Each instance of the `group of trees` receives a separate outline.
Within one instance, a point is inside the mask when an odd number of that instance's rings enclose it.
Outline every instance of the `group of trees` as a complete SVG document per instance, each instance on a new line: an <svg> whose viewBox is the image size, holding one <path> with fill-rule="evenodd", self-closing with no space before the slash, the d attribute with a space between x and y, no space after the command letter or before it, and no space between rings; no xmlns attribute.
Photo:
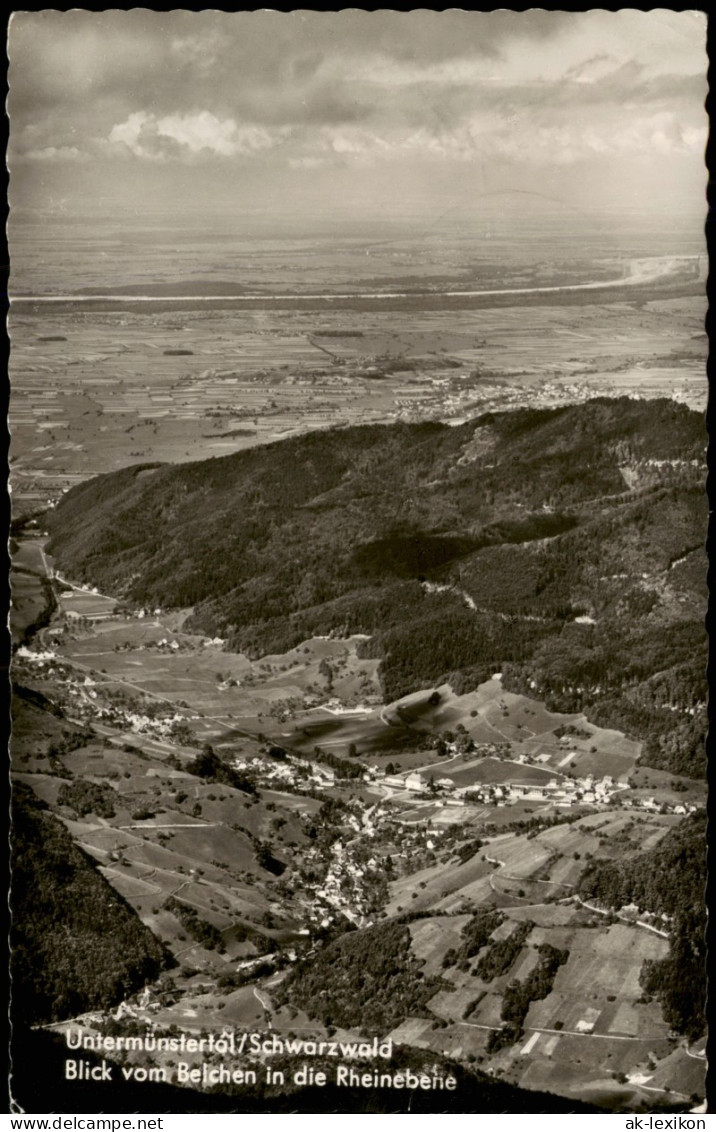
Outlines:
<svg viewBox="0 0 716 1132"><path fill-rule="evenodd" d="M210 744L206 743L203 747L201 753L185 767L188 772L207 781L219 783L239 790L250 795L257 795L258 791L253 777L245 771L235 769L219 757Z"/></svg>
<svg viewBox="0 0 716 1132"><path fill-rule="evenodd" d="M398 921L390 921L361 931L349 932L323 947L316 955L301 961L278 989L280 998L303 1010L311 1017L320 1019L324 1025L384 1035L408 1016L423 1013L427 1003L442 985L441 979L425 978L421 965L411 951L409 926Z"/></svg>
<svg viewBox="0 0 716 1132"><path fill-rule="evenodd" d="M350 807L343 799L330 797L323 800L317 813L306 824L306 834L317 846L327 851L330 847L339 837L346 821L351 812Z"/></svg>
<svg viewBox="0 0 716 1132"><path fill-rule="evenodd" d="M482 846L483 842L481 838L477 838L466 841L457 848L457 855L461 864L473 858Z"/></svg>
<svg viewBox="0 0 716 1132"><path fill-rule="evenodd" d="M462 971L468 971L470 964L470 960L484 947L488 944L491 934L503 921L504 917L502 913L493 908L483 907L476 912L462 929L460 944L457 949L451 948L446 951L442 963L443 968L454 967Z"/></svg>
<svg viewBox="0 0 716 1132"><path fill-rule="evenodd" d="M286 871L286 864L275 856L269 843L265 842L259 842L256 847L255 856L257 863L260 867L276 876L280 876Z"/></svg>
<svg viewBox="0 0 716 1132"><path fill-rule="evenodd" d="M28 645L39 631L50 623L53 614L57 608L57 602L51 581L47 578L36 574L32 571L20 571L32 575L42 600L36 602L37 610L31 621L26 624L20 633L16 645ZM13 568L13 573L17 572L17 568Z"/></svg>
<svg viewBox="0 0 716 1132"><path fill-rule="evenodd" d="M681 621L668 626L659 618L643 622L626 616L605 619L603 625L567 625L555 636L546 637L527 660L507 663L503 666L503 683L509 690L542 696L551 710L568 712L587 711L591 721L600 726L616 728L645 741L642 762L670 772L703 779L706 773L705 742L707 701L705 639L702 618Z"/></svg>
<svg viewBox="0 0 716 1132"><path fill-rule="evenodd" d="M164 904L165 910L173 914L187 931L204 947L210 950L223 950L223 936L219 929L214 925L201 918L198 913L193 907L171 896Z"/></svg>
<svg viewBox="0 0 716 1132"><path fill-rule="evenodd" d="M76 816L81 817L91 813L99 817L110 818L115 816L115 805L117 801L117 792L106 783L98 784L76 777L72 782L62 784L58 792L57 799L58 805L67 806L73 810Z"/></svg>
<svg viewBox="0 0 716 1132"><path fill-rule="evenodd" d="M490 1033L486 1047L487 1053L493 1053L519 1040L523 1034L523 1025L532 1002L546 998L552 991L555 977L560 966L567 962L569 955L568 949L558 949L547 942L538 946L539 961L523 982L514 980L508 984L503 994L501 1016L504 1023L501 1029Z"/></svg>
<svg viewBox="0 0 716 1132"><path fill-rule="evenodd" d="M336 778L349 780L362 777L364 770L363 764L353 762L336 755L317 746L314 748L312 756L306 756L326 766L334 771ZM298 756L302 757L299 751Z"/></svg>
<svg viewBox="0 0 716 1132"><path fill-rule="evenodd" d="M488 950L480 959L475 967L474 974L487 982L506 973L510 969L535 925L532 921L523 921L506 937L492 942Z"/></svg>
<svg viewBox="0 0 716 1132"><path fill-rule="evenodd" d="M701 906L677 912L672 928L669 953L663 960L645 961L640 977L640 983L646 993L659 998L665 1019L673 1029L694 1041L705 1033L706 973L705 916Z"/></svg>
<svg viewBox="0 0 716 1132"><path fill-rule="evenodd" d="M702 809L687 816L667 833L654 849L614 861L592 860L582 874L579 884L579 895L615 909L634 902L640 909L670 916L703 905L706 880L706 815Z"/></svg>
<svg viewBox="0 0 716 1132"><path fill-rule="evenodd" d="M427 595L413 604L410 615L397 623L387 622L373 631L370 641L363 642L359 648L359 656L381 657L380 676L386 700L392 700L423 687L448 682L459 687L472 687L490 677L495 670L507 663L527 662L538 643L557 627L542 622L505 618L498 614L473 610L456 594Z"/></svg>

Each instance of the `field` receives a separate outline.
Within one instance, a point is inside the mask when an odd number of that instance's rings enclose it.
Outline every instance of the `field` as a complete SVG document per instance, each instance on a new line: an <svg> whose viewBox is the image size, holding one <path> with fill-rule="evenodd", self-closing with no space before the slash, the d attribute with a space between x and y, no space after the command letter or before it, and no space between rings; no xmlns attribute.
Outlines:
<svg viewBox="0 0 716 1132"><path fill-rule="evenodd" d="M523 1086L576 1094L603 1090L616 1095L619 1080L625 1082L634 1103L642 1094L640 1086L659 1092L667 1083L677 1098L687 1098L704 1064L678 1050L654 1002L643 1002L638 976L644 960L664 957L667 942L644 930L627 924L579 926L583 916L576 908L555 904L522 909L506 908L507 921L491 935L493 940L507 937L520 920L529 919L537 923L509 970L489 984L469 972L444 969L442 959L448 949L455 947L468 916L438 916L411 925L412 949L425 963L425 974L441 974L448 978L452 989L441 990L428 1005L442 1020L437 1032L444 1043L461 1047L459 1056L470 1052L484 1061L490 1031L500 1028L501 993L509 980L524 981L537 962L535 947L545 942L569 952L568 962L559 969L549 996L533 1002L525 1020L523 1038L490 1059L496 1071ZM393 1038L435 1048L435 1025L413 1018L394 1031Z"/></svg>
<svg viewBox="0 0 716 1132"><path fill-rule="evenodd" d="M79 846L97 861L104 876L183 962L208 972L225 970L227 960L258 953L255 945L231 936L236 924L256 927L274 904L271 889L272 878L257 861L256 844L269 838L280 856L282 846L305 844L306 839L299 815L316 809L319 803L274 792L261 808L252 797L229 786L208 784L166 762L167 753L178 750L166 743L163 750L143 736L132 736L132 743L123 742L107 728L102 728L110 738L63 753L63 776L43 774L41 753L36 751L17 778L27 783L42 800L58 811ZM95 784L111 792L113 816L79 815L57 796L71 782ZM188 937L185 926L164 906L170 898L181 902L223 934L223 955ZM272 921L280 934L294 931L301 925L287 909ZM259 927L259 935L270 936L275 932ZM22 766L21 743L15 755Z"/></svg>
<svg viewBox="0 0 716 1132"><path fill-rule="evenodd" d="M183 632L177 613L148 612L146 616L111 615L112 600L76 589L60 593L61 619L48 637L58 658L69 661L75 676L74 696L80 702L109 696L151 705L169 716L178 710L190 719L196 734L218 746L240 754L245 739L260 732L293 751L311 757L316 749L345 759L357 754L367 765L402 773L417 770L460 788L515 785L528 791L587 773L610 774L624 781L635 765L641 746L618 733L586 724L583 717L548 712L540 702L504 691L498 678L487 681L472 692L457 696L447 684L437 689L439 703L430 702L431 691L416 693L381 708L377 661L359 658L359 636L343 640L309 639L283 655L269 655L253 662L241 654L224 652L221 642ZM477 752L438 756L431 739L459 727L478 747ZM396 787L380 786L379 793L410 805L409 796ZM586 740L570 736L567 750L558 734L565 725L589 735ZM463 821L480 811L473 809L459 815ZM442 811L440 821L459 820ZM82 623L76 620L79 606L84 609ZM416 820L425 820L419 807ZM532 735L526 742L514 737Z"/></svg>

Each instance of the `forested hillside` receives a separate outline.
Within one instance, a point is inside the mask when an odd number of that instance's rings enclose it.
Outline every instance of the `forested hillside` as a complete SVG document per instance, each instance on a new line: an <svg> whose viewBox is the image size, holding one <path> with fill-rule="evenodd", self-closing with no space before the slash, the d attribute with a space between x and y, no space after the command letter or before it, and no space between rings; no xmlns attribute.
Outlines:
<svg viewBox="0 0 716 1132"><path fill-rule="evenodd" d="M12 898L13 922L11 940L12 1013L23 1024L60 1020L88 1010L110 1008L157 976L172 959L119 894L102 878L93 861L75 846L65 826L44 808L28 787L18 782L13 789L12 820Z"/></svg>
<svg viewBox="0 0 716 1132"><path fill-rule="evenodd" d="M705 679L705 563L704 424L700 415L670 401L598 400L567 408L494 413L459 426L404 424L325 430L197 464L134 467L93 480L70 491L47 520L60 570L134 605L194 607L188 626L226 639L229 648L253 655L284 651L312 634L368 633L364 654L381 658L381 679L386 700L446 680L462 691L500 670L507 688L536 694L558 711L586 710L592 719L646 740L646 759L676 774L703 775Z"/></svg>

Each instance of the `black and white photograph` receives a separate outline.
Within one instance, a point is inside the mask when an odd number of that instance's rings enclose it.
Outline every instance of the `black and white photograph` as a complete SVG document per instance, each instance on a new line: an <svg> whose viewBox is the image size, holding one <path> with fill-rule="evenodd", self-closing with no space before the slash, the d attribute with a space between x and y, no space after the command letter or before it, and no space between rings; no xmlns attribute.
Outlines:
<svg viewBox="0 0 716 1132"><path fill-rule="evenodd" d="M16 1113L295 1114L682 1114L682 1128L705 1127L707 595L706 15L701 11L161 11L16 10L8 25L12 735L11 1110Z"/></svg>

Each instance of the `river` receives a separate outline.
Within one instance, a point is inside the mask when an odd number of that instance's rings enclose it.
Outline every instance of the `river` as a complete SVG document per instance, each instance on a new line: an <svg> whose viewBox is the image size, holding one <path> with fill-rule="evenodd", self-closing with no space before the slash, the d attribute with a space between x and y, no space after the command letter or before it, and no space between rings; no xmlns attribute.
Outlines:
<svg viewBox="0 0 716 1132"><path fill-rule="evenodd" d="M690 265L698 270L699 256L682 257L658 257L630 261L627 274L614 279L572 284L501 289L469 290L427 289L423 291L399 291L296 293L267 293L195 295L155 295L123 294L18 295L11 297L12 305L33 304L110 302L115 303L205 303L230 302L238 304L252 302L359 301L379 302L385 300L472 298L569 293L646 284L667 278L684 270L685 266Z"/></svg>

